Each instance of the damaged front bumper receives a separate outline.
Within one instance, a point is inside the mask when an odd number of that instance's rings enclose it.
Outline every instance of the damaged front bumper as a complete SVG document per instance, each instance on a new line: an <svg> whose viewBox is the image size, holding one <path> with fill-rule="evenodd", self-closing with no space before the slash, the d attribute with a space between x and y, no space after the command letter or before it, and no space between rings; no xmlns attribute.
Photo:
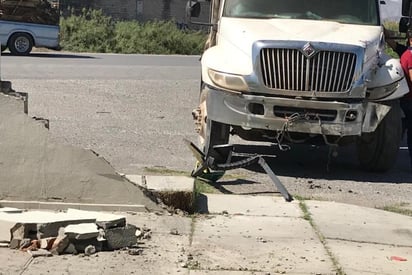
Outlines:
<svg viewBox="0 0 412 275"><path fill-rule="evenodd" d="M207 115L209 119L235 126L240 126L247 129L284 130L286 125L288 131L293 132L340 136L358 136L365 132L373 132L384 117L389 112L390 107L386 105L367 101L363 102L349 103L334 101L323 101L307 99L296 99L245 94L226 92L206 87L207 97Z"/></svg>

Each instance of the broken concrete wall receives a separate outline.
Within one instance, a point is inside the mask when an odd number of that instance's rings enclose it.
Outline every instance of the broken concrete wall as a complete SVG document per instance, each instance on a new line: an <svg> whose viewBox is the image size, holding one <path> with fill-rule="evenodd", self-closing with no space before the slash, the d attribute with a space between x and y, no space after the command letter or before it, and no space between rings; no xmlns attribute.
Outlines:
<svg viewBox="0 0 412 275"><path fill-rule="evenodd" d="M158 209L157 205L144 195L142 190L118 174L106 160L89 150L50 143L48 130L42 123L27 116L24 112L26 103L24 98L16 97L11 89L5 89L0 95L0 200L24 200L53 201L77 203L128 204L143 205L150 209Z"/></svg>

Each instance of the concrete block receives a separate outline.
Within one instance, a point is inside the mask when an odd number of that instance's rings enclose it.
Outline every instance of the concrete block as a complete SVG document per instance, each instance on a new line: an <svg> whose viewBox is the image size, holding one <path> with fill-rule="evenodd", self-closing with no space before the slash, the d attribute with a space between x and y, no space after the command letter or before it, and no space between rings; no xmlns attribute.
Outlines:
<svg viewBox="0 0 412 275"><path fill-rule="evenodd" d="M76 255L78 254L78 250L77 252L75 245L73 243L69 243L67 247L64 250L64 254L71 254Z"/></svg>
<svg viewBox="0 0 412 275"><path fill-rule="evenodd" d="M194 179L190 177L180 176L145 176L146 187L149 191L168 192L194 192Z"/></svg>
<svg viewBox="0 0 412 275"><path fill-rule="evenodd" d="M142 204L113 204L91 203L79 203L57 202L28 201L30 200L24 201L0 200L0 205L4 206L15 207L25 209L31 209L54 210L66 210L69 208L73 208L82 210L97 211L115 211L124 212L128 211L141 212L147 212L147 208Z"/></svg>
<svg viewBox="0 0 412 275"><path fill-rule="evenodd" d="M24 211L21 209L10 207L2 207L1 209L0 207L0 212L7 213L21 213Z"/></svg>
<svg viewBox="0 0 412 275"><path fill-rule="evenodd" d="M21 242L25 239L29 239L29 240L38 238L37 237L37 226L36 224L28 223L27 224L21 223L17 223L11 228L10 229L10 236L11 234L10 247L12 249L19 249L21 246Z"/></svg>
<svg viewBox="0 0 412 275"><path fill-rule="evenodd" d="M20 243L21 245L22 240L16 239L12 239L9 244L9 248L12 249L19 249L20 247Z"/></svg>
<svg viewBox="0 0 412 275"><path fill-rule="evenodd" d="M78 217L87 218L92 218L96 219L96 223L99 228L108 229L108 228L119 227L124 227L126 224L126 217L121 215L117 215L108 213L93 211L86 211L74 209L69 209L68 208L67 213L71 215L77 215Z"/></svg>
<svg viewBox="0 0 412 275"><path fill-rule="evenodd" d="M38 257L47 257L52 256L52 253L44 249L40 249L38 250L29 250L27 251L33 258Z"/></svg>
<svg viewBox="0 0 412 275"><path fill-rule="evenodd" d="M70 239L82 240L95 238L96 240L99 233L99 231L96 224L94 223L82 223L84 224L69 225L65 227L65 233L69 238Z"/></svg>
<svg viewBox="0 0 412 275"><path fill-rule="evenodd" d="M59 227L65 227L70 224L90 223L94 223L96 219L90 218L83 218L65 213L59 213L40 211L26 211L28 212L16 213L0 213L0 220L17 223L13 231L12 238L21 239L25 237L33 239L40 239L50 237L56 237L58 234Z"/></svg>
<svg viewBox="0 0 412 275"><path fill-rule="evenodd" d="M11 235L10 230L15 224L14 222L1 221L0 219L0 242L5 242L9 243L11 239Z"/></svg>
<svg viewBox="0 0 412 275"><path fill-rule="evenodd" d="M129 224L128 224L124 227L113 228L105 230L105 237L107 241L107 248L110 250L115 250L136 245L137 243L137 238L136 233L137 227L133 225Z"/></svg>

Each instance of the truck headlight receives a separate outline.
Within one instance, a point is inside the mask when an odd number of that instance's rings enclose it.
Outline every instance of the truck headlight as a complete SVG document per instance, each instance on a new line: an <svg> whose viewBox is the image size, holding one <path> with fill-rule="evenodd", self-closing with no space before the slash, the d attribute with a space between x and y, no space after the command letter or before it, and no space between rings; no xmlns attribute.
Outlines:
<svg viewBox="0 0 412 275"><path fill-rule="evenodd" d="M396 90L399 86L400 85L399 82L395 82L388 85L381 87L377 87L372 89L368 89L368 99L375 100L381 99L388 96L396 91Z"/></svg>
<svg viewBox="0 0 412 275"><path fill-rule="evenodd" d="M248 86L243 77L244 76L231 74L216 71L211 69L208 69L208 74L213 83L220 87L231 90L242 91L248 91Z"/></svg>

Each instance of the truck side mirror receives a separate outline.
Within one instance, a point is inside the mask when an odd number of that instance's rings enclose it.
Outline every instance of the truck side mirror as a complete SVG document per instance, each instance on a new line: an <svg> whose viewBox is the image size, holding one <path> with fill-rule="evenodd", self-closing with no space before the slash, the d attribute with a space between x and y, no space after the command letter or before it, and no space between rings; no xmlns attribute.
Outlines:
<svg viewBox="0 0 412 275"><path fill-rule="evenodd" d="M199 2L190 0L190 1L187 2L186 9L186 14L190 17L199 17L201 10L201 4Z"/></svg>
<svg viewBox="0 0 412 275"><path fill-rule="evenodd" d="M402 16L410 16L410 7L412 0L402 0Z"/></svg>
<svg viewBox="0 0 412 275"><path fill-rule="evenodd" d="M408 17L401 17L399 23L399 32L402 33L406 33L408 30L410 26L410 18Z"/></svg>

